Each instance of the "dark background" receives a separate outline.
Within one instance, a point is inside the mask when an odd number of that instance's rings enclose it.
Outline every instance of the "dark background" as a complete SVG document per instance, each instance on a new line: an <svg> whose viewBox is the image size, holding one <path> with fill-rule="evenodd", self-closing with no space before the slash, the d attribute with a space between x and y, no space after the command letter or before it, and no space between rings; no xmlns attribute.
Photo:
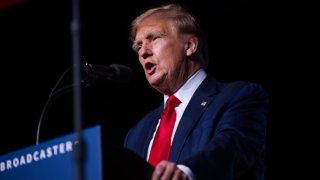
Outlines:
<svg viewBox="0 0 320 180"><path fill-rule="evenodd" d="M298 109L294 104L304 98L298 95L290 96L300 87L295 83L303 77L297 75L296 67L302 68L303 63L295 64L294 58L301 56L300 48L296 48L296 43L300 40L293 22L296 17L287 4L281 2L245 0L240 1L206 0L176 0L192 12L203 26L208 41L210 61L208 72L212 74L220 81L228 81L241 80L257 82L263 85L269 94L271 103L269 117L267 135L267 164L266 175L267 179L295 177L299 175L308 176L299 172L303 165L297 162L303 158L296 155L304 152L305 143L297 132L298 125L294 119L302 118L296 113ZM38 123L48 97L53 87L61 76L72 65L72 51L70 26L71 16L71 1L61 0L30 0L0 12L0 58L1 97L0 155L5 153L35 144ZM81 39L82 47L81 61L96 64L108 66L113 63L121 64L131 67L135 73L131 84L121 84L103 79L99 79L90 87L83 89L83 98L84 128L97 124L102 125L104 140L109 143L121 146L126 132L134 124L148 111L158 106L163 96L150 87L145 79L136 54L132 51L129 39L130 23L134 17L147 8L172 1L131 0L127 1L81 1L82 29ZM65 91L50 100L43 122L40 139L42 141L73 131L72 106L72 91ZM70 71L63 79L59 86L61 88L72 83ZM296 168L300 170L293 173Z"/></svg>

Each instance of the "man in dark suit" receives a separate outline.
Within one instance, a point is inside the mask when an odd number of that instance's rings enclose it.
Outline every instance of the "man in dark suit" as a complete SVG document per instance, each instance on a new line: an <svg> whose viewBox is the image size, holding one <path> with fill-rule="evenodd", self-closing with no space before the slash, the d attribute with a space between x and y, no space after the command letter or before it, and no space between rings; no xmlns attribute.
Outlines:
<svg viewBox="0 0 320 180"><path fill-rule="evenodd" d="M264 161L266 138L266 124L268 109L268 98L263 88L256 83L242 82L223 83L218 82L205 71L208 63L206 44L199 25L193 16L180 6L175 4L171 4L148 10L136 18L132 23L131 37L133 41L133 48L137 53L141 64L144 70L146 78L151 86L164 95L164 101L161 106L144 116L128 133L124 142L124 146L149 162L155 167L151 179L210 179L214 180L229 179L264 179ZM159 152L165 152L160 146L153 148L163 118L162 114L167 101L171 96L175 96L179 102L174 108L174 122L168 155L156 161L151 160L151 152L155 149Z"/></svg>

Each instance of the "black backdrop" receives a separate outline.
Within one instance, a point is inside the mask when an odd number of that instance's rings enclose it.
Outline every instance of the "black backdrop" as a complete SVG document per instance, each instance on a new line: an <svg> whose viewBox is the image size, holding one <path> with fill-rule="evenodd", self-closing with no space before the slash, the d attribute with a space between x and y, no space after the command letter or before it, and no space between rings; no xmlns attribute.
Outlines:
<svg viewBox="0 0 320 180"><path fill-rule="evenodd" d="M287 91L293 84L290 78L292 71L284 60L287 55L284 47L291 46L288 37L286 25L289 20L284 16L279 2L248 1L196 0L176 0L194 14L202 24L208 39L210 62L208 71L221 81L244 80L257 82L263 85L267 90L271 100L270 118L268 124L267 179L272 179L276 177L288 177L288 171L284 171L282 167L292 167L291 158L288 154L293 143L291 139L294 127L292 123L288 127L288 115L293 109L284 109L289 106ZM35 144L37 127L38 122L45 103L51 90L63 72L71 66L72 54L70 26L71 14L71 1L59 0L31 0L1 12L0 17L1 26L0 30L1 88L1 99L0 154ZM133 83L127 84L120 84L103 79L99 79L90 87L83 90L84 128L98 123L102 125L105 139L110 143L121 146L125 133L144 113L158 106L163 97L148 85L138 61L137 57L131 49L131 44L129 40L130 21L143 10L149 7L170 1L159 1L138 0L105 2L97 1L82 1L82 62L104 65L115 63L127 65L133 69L134 73ZM51 100L41 133L40 142L72 131L72 117L71 90ZM71 72L61 82L60 88L71 83Z"/></svg>

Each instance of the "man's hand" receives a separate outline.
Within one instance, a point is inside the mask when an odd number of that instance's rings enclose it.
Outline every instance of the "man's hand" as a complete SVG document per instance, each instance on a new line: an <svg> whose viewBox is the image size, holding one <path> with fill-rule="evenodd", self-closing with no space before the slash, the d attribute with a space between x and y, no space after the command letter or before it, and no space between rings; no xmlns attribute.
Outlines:
<svg viewBox="0 0 320 180"><path fill-rule="evenodd" d="M152 180L187 180L188 178L186 174L178 168L176 164L175 163L163 160L163 161L160 162L155 168L152 175Z"/></svg>

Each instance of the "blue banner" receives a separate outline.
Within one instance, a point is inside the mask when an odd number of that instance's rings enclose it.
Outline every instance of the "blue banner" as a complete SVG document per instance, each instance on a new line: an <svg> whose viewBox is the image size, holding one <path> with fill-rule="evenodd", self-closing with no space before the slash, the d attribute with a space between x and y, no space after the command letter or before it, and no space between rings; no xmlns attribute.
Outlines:
<svg viewBox="0 0 320 180"><path fill-rule="evenodd" d="M77 143L75 134L70 134L60 137L29 147L22 149L0 156L0 180L58 180L75 180L75 165L74 154ZM84 149L83 178L86 180L102 180L101 132L100 126L95 126L83 130L82 135L84 143Z"/></svg>

